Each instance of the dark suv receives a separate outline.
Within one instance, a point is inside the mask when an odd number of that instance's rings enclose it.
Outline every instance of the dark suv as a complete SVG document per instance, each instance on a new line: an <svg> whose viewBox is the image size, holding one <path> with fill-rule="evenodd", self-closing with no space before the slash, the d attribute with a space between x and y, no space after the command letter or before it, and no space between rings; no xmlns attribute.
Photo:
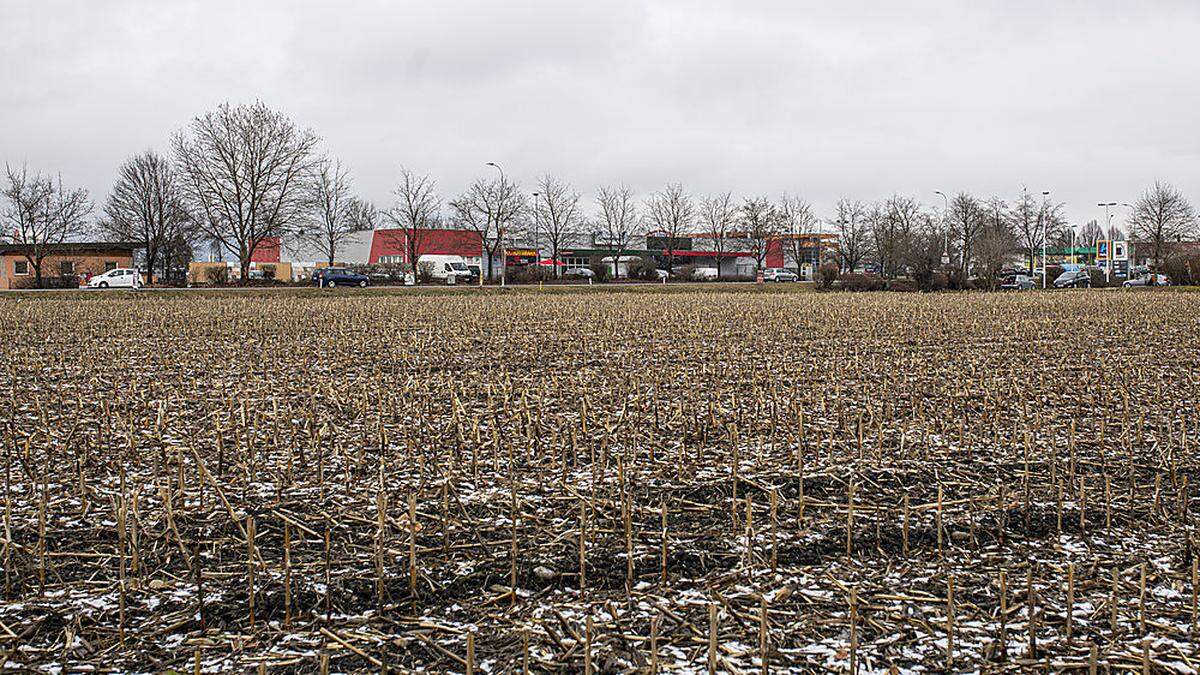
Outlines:
<svg viewBox="0 0 1200 675"><path fill-rule="evenodd" d="M313 274L312 281L314 285L332 288L339 286L352 286L367 287L370 283L370 278L366 275L355 272L345 268L334 267L315 270Z"/></svg>

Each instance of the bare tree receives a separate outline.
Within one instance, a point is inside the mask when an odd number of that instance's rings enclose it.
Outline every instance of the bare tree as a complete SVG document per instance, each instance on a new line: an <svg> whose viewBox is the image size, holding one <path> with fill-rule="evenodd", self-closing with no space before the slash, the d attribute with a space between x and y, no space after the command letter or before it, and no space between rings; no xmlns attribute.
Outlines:
<svg viewBox="0 0 1200 675"><path fill-rule="evenodd" d="M655 194L648 200L647 209L648 224L654 232L659 233L664 237L664 250L667 255L667 271L673 271L677 248L679 240L691 232L695 215L695 207L690 196L685 192L679 183L668 185L664 190Z"/></svg>
<svg viewBox="0 0 1200 675"><path fill-rule="evenodd" d="M518 184L508 180L502 173L499 178L490 180L479 179L474 182L465 193L450 203L460 227L473 231L479 236L487 256L487 274L489 281L494 278L495 261L499 260L502 279L505 273L506 262L503 258L503 247L505 239L514 223L526 209L525 197Z"/></svg>
<svg viewBox="0 0 1200 675"><path fill-rule="evenodd" d="M913 240L914 233L928 220L928 215L915 199L894 194L885 204L890 222L890 235L893 240L890 245L891 249L889 265L884 267L884 274L895 278L909 266L908 259Z"/></svg>
<svg viewBox="0 0 1200 675"><path fill-rule="evenodd" d="M639 228L640 220L632 190L626 185L611 187L600 187L596 201L600 211L599 227L607 245L614 255L614 277L619 276L620 259Z"/></svg>
<svg viewBox="0 0 1200 675"><path fill-rule="evenodd" d="M780 235L788 243L784 248L785 258L789 258L796 267L796 273L799 275L812 247L807 245L812 242L817 222L810 204L799 196L794 196L784 193L780 200L778 211L780 222ZM820 246L818 241L818 256Z"/></svg>
<svg viewBox="0 0 1200 675"><path fill-rule="evenodd" d="M1049 202L1044 194L1042 200L1038 200L1026 190L1023 190L1020 197L1009 212L1018 246L1026 255L1031 276L1034 271L1035 259L1045 243L1054 236L1063 226L1062 205Z"/></svg>
<svg viewBox="0 0 1200 675"><path fill-rule="evenodd" d="M382 215L372 202L356 197L350 198L348 209L351 230L357 232L377 230L382 223Z"/></svg>
<svg viewBox="0 0 1200 675"><path fill-rule="evenodd" d="M993 291L1000 283L1000 274L1006 265L1011 252L1017 247L1006 203L1001 199L994 196L981 206L985 212L984 224L977 237L973 248L977 274Z"/></svg>
<svg viewBox="0 0 1200 675"><path fill-rule="evenodd" d="M174 135L172 144L187 201L203 233L238 255L242 280L247 279L251 259L259 245L269 237L278 236L286 227L303 219L310 192L306 182L312 173L317 136L308 130L299 128L283 114L273 111L260 101L250 105L223 104L216 110L194 119L187 127Z"/></svg>
<svg viewBox="0 0 1200 675"><path fill-rule="evenodd" d="M318 252L331 267L335 264L337 255L343 245L357 229L349 175L339 161L323 157L315 168L313 177L309 185L311 210L307 223L296 231L300 239Z"/></svg>
<svg viewBox="0 0 1200 675"><path fill-rule="evenodd" d="M733 203L730 192L707 197L700 202L699 215L704 235L711 240L712 250L716 262L718 279L721 275L721 264L726 254L733 227L737 224L738 210Z"/></svg>
<svg viewBox="0 0 1200 675"><path fill-rule="evenodd" d="M862 263L866 256L869 246L869 234L866 206L861 202L843 198L838 201L835 224L838 237L838 259L843 271L852 272Z"/></svg>
<svg viewBox="0 0 1200 675"><path fill-rule="evenodd" d="M441 209L441 202L436 192L436 182L428 175L418 175L403 165L400 170L400 181L393 191L396 201L384 216L404 231L405 257L414 272L422 252L422 243L426 234L438 220Z"/></svg>
<svg viewBox="0 0 1200 675"><path fill-rule="evenodd" d="M168 159L151 150L130 157L120 166L117 179L104 207L104 217L98 225L102 233L117 240L141 242L144 250L148 281L153 283L155 271L161 264L165 275L169 272L166 250L170 246L194 240L194 222L186 207L178 175Z"/></svg>
<svg viewBox="0 0 1200 675"><path fill-rule="evenodd" d="M1105 233L1103 227L1100 226L1097 220L1093 219L1084 224L1081 228L1078 234L1078 241L1086 245L1094 245L1096 241L1103 239Z"/></svg>
<svg viewBox="0 0 1200 675"><path fill-rule="evenodd" d="M550 248L551 259L556 276L561 276L560 261L561 251L572 243L578 237L582 222L581 197L570 185L555 178L550 174L545 174L538 183L540 198L537 204L537 212L540 226L545 235Z"/></svg>
<svg viewBox="0 0 1200 675"><path fill-rule="evenodd" d="M87 217L94 207L85 188L69 189L64 186L61 176L56 179L40 173L30 173L27 167L16 168L6 165L6 184L3 191L6 205L0 215L0 241L20 245L21 253L34 272L34 282L39 289L43 285L45 260L70 240L86 233L88 229Z"/></svg>
<svg viewBox="0 0 1200 675"><path fill-rule="evenodd" d="M763 197L745 199L740 208L740 225L742 230L741 234L756 262L756 271L763 268L769 242L778 236L781 230L781 219L778 211L770 199Z"/></svg>
<svg viewBox="0 0 1200 675"><path fill-rule="evenodd" d="M976 242L987 221L987 215L979 201L974 197L966 193L959 193L951 202L948 223L950 234L959 245L960 257L960 268L965 274L970 272Z"/></svg>
<svg viewBox="0 0 1200 675"><path fill-rule="evenodd" d="M1155 265L1160 265L1174 244L1196 232L1196 215L1194 209L1183 195L1169 183L1155 181L1154 185L1143 193L1134 206L1130 227L1131 234L1136 238L1149 243L1153 252L1152 259Z"/></svg>

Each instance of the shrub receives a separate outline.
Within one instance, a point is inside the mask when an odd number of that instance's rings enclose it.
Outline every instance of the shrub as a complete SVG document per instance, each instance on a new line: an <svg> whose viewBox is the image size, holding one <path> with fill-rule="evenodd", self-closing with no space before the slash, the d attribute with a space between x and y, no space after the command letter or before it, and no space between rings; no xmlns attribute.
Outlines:
<svg viewBox="0 0 1200 675"><path fill-rule="evenodd" d="M968 289L968 281L964 272L960 269L956 268L951 268L946 274L946 286L948 290L959 291Z"/></svg>
<svg viewBox="0 0 1200 675"><path fill-rule="evenodd" d="M230 275L228 266L221 265L207 268L205 271L205 280L211 285L224 285L228 283Z"/></svg>
<svg viewBox="0 0 1200 675"><path fill-rule="evenodd" d="M658 267L656 261L650 257L643 257L629 262L627 266L627 274L629 279L634 280L638 279L649 281L656 281L659 279L658 274Z"/></svg>
<svg viewBox="0 0 1200 675"><path fill-rule="evenodd" d="M679 280L688 282L697 280L695 274L697 267L694 265L686 265L676 269L676 276Z"/></svg>
<svg viewBox="0 0 1200 675"><path fill-rule="evenodd" d="M416 275L418 283L424 284L431 283L433 280L434 262L418 262Z"/></svg>
<svg viewBox="0 0 1200 675"><path fill-rule="evenodd" d="M510 280L516 283L536 283L553 279L553 275L550 269L537 265L526 265L511 272L509 276Z"/></svg>
<svg viewBox="0 0 1200 675"><path fill-rule="evenodd" d="M820 265L817 270L816 277L818 287L825 290L832 288L834 282L838 277L840 273L839 267L833 263L827 262Z"/></svg>
<svg viewBox="0 0 1200 675"><path fill-rule="evenodd" d="M1047 276L1046 282L1047 286L1052 286L1055 280L1065 271L1063 267L1056 265L1051 265L1046 268ZM1035 278L1035 282L1040 280Z"/></svg>
<svg viewBox="0 0 1200 675"><path fill-rule="evenodd" d="M1200 285L1200 253L1192 253L1190 254L1177 254L1166 259L1161 269L1170 279L1172 284L1181 285Z"/></svg>
<svg viewBox="0 0 1200 675"><path fill-rule="evenodd" d="M259 267L265 281L274 281L276 278L276 266L272 264L265 264Z"/></svg>
<svg viewBox="0 0 1200 675"><path fill-rule="evenodd" d="M589 268L593 273L593 282L602 283L609 281L612 274L612 270L609 264L596 262L590 265Z"/></svg>
<svg viewBox="0 0 1200 675"><path fill-rule="evenodd" d="M842 289L854 292L881 291L887 286L882 278L876 275L857 273L847 273L839 277L839 284Z"/></svg>
<svg viewBox="0 0 1200 675"><path fill-rule="evenodd" d="M919 290L917 285L912 279L894 279L887 282L887 290L898 292L915 292Z"/></svg>

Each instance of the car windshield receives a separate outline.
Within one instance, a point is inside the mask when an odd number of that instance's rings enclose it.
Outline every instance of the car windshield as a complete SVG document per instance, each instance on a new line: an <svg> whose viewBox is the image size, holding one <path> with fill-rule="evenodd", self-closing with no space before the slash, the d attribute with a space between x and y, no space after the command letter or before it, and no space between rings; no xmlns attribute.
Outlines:
<svg viewBox="0 0 1200 675"><path fill-rule="evenodd" d="M452 262L448 264L452 267L450 268L456 271L468 271L466 265L460 262Z"/></svg>

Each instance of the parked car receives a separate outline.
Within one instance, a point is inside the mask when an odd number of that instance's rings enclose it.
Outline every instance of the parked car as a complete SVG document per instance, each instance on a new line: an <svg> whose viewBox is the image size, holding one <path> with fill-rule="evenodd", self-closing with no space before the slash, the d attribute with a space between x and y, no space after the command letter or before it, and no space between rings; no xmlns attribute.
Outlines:
<svg viewBox="0 0 1200 675"><path fill-rule="evenodd" d="M696 267L692 274L693 278L697 280L714 280L718 278L718 269L714 267Z"/></svg>
<svg viewBox="0 0 1200 675"><path fill-rule="evenodd" d="M1150 273L1137 278L1125 281L1122 286L1126 288L1145 286L1170 286L1170 279L1166 274Z"/></svg>
<svg viewBox="0 0 1200 675"><path fill-rule="evenodd" d="M592 278L595 276L593 271L586 267L573 267L566 269L563 273L563 277L569 277Z"/></svg>
<svg viewBox="0 0 1200 675"><path fill-rule="evenodd" d="M1034 283L1032 278L1025 274L1016 274L1009 277L1004 278L1000 285L1000 290L1030 290L1034 288Z"/></svg>
<svg viewBox="0 0 1200 675"><path fill-rule="evenodd" d="M1055 288L1091 288L1091 273L1086 269L1077 269L1079 270L1066 271L1061 274L1054 280L1053 284Z"/></svg>
<svg viewBox="0 0 1200 675"><path fill-rule="evenodd" d="M100 289L115 288L132 288L136 289L142 287L142 280L139 270L132 268L115 268L104 273L93 277L87 282L87 287Z"/></svg>
<svg viewBox="0 0 1200 675"><path fill-rule="evenodd" d="M764 281L773 282L794 282L799 281L798 275L790 270L782 268L766 268L763 273L763 277Z"/></svg>
<svg viewBox="0 0 1200 675"><path fill-rule="evenodd" d="M343 268L334 267L315 270L312 279L314 285L332 288L339 286L353 286L366 287L371 284L368 276Z"/></svg>

